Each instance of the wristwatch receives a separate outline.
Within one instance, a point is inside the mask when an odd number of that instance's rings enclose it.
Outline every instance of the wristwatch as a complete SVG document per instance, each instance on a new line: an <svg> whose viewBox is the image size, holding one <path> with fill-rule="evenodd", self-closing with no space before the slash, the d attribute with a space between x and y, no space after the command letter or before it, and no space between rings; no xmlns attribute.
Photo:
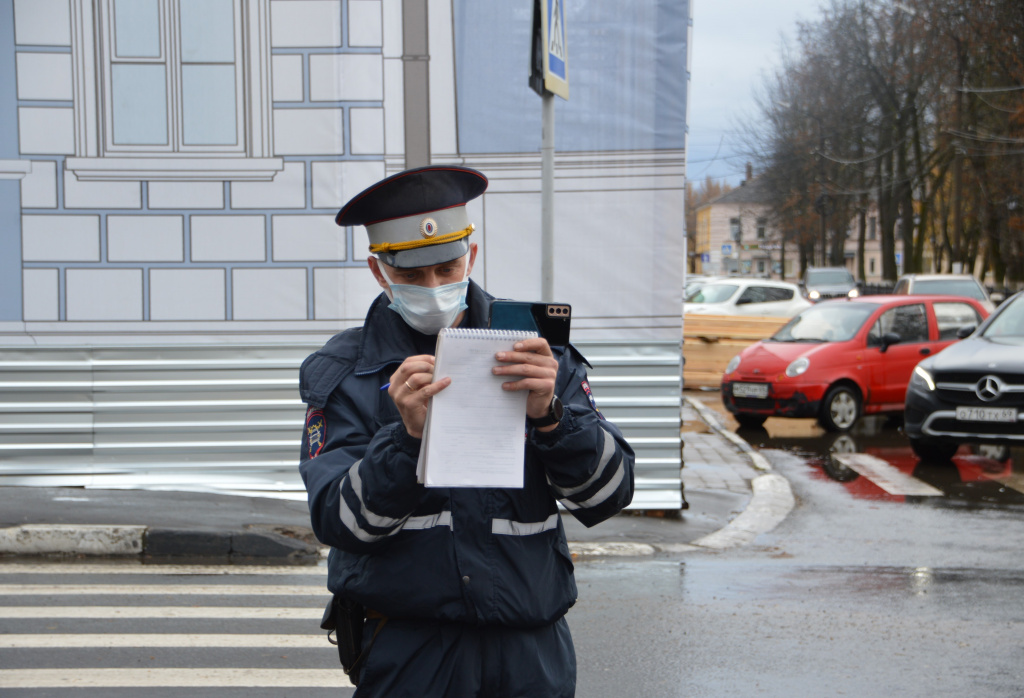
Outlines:
<svg viewBox="0 0 1024 698"><path fill-rule="evenodd" d="M563 406L557 395L554 395L550 404L548 412L545 416L538 418L527 417L527 421L529 425L536 428L545 427L559 423L561 421L564 411Z"/></svg>

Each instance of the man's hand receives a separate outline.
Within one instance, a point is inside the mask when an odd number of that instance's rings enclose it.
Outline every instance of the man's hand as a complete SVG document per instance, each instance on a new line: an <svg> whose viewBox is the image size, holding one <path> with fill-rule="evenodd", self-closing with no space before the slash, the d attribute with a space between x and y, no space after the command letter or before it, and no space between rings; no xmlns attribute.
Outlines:
<svg viewBox="0 0 1024 698"><path fill-rule="evenodd" d="M433 383L433 374L435 359L432 355L419 355L406 358L391 377L388 392L400 414L407 432L415 438L421 438L425 421L429 399L449 385L452 380L447 377Z"/></svg>
<svg viewBox="0 0 1024 698"><path fill-rule="evenodd" d="M498 352L495 357L505 365L497 366L492 370L495 375L521 377L515 381L503 383L503 389L511 391L528 390L527 407L527 416L531 418L542 418L548 414L554 393L558 369L558 362L554 357L546 339L539 337L517 342L512 352ZM538 431L550 431L556 428L557 424L541 427Z"/></svg>

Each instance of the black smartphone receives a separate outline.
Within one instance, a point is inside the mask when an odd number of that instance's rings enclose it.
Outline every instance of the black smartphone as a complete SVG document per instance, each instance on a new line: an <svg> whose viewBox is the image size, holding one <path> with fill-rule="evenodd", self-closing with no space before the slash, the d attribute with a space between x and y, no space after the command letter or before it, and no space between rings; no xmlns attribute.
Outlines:
<svg viewBox="0 0 1024 698"><path fill-rule="evenodd" d="M525 330L535 331L547 340L550 346L568 346L571 320L571 305L562 303L527 302L504 300L496 300L491 304L487 326L494 329Z"/></svg>

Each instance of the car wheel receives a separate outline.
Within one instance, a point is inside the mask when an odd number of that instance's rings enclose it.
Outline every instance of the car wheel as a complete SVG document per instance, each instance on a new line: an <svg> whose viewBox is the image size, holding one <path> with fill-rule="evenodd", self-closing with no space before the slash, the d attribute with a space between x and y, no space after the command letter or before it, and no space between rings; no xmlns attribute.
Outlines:
<svg viewBox="0 0 1024 698"><path fill-rule="evenodd" d="M767 415L751 414L736 414L734 416L737 422L742 428L751 429L761 427L767 419Z"/></svg>
<svg viewBox="0 0 1024 698"><path fill-rule="evenodd" d="M847 385L839 385L830 389L826 395L821 407L821 411L818 422L828 431L847 431L855 424L860 415L860 397L855 389Z"/></svg>
<svg viewBox="0 0 1024 698"><path fill-rule="evenodd" d="M931 461L942 462L949 461L958 450L959 444L947 442L928 440L917 438L910 438L911 448L915 455L920 459L924 461Z"/></svg>

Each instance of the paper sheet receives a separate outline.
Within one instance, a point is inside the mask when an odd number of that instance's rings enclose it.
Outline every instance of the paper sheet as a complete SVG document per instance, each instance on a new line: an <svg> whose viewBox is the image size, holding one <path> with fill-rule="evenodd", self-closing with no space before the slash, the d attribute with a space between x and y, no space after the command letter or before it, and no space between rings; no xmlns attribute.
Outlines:
<svg viewBox="0 0 1024 698"><path fill-rule="evenodd" d="M434 374L434 381L451 376L452 384L430 399L417 469L418 479L429 487L489 487L522 488L525 447L527 391L507 392L501 385L516 378L508 376L494 376L490 370L499 363L495 357L496 352L511 350L516 342L538 336L535 332L476 329L445 328L439 333Z"/></svg>

